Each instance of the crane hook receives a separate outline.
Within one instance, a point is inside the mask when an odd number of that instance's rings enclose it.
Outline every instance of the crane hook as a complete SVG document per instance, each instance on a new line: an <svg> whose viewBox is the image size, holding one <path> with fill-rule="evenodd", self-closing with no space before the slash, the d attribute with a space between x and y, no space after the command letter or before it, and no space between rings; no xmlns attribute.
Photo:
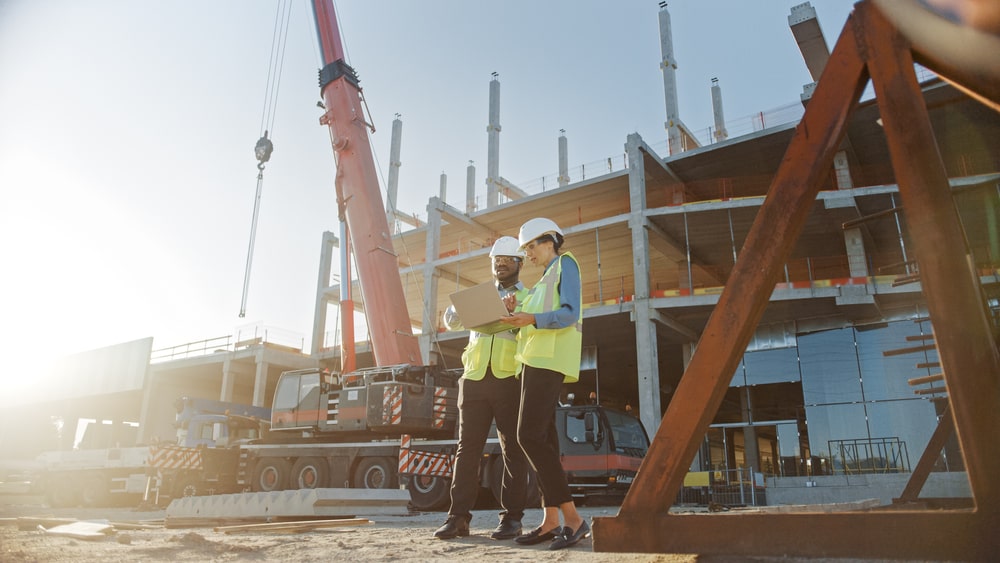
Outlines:
<svg viewBox="0 0 1000 563"><path fill-rule="evenodd" d="M257 142L254 149L254 153L257 160L259 161L257 166L260 171L264 170L264 165L269 159L273 150L273 143L268 138L268 132L265 130L264 134Z"/></svg>

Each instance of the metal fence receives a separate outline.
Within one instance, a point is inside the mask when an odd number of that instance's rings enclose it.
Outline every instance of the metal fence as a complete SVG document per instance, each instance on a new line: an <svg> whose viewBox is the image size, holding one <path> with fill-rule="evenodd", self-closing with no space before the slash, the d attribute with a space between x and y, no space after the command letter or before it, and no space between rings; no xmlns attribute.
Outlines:
<svg viewBox="0 0 1000 563"><path fill-rule="evenodd" d="M304 351L304 337L300 334L295 332L257 324L250 324L236 329L235 334L210 338L155 350L151 351L150 362L154 363L203 356L221 352L231 352L257 345L265 344L274 347L281 347L291 351L300 352Z"/></svg>
<svg viewBox="0 0 1000 563"><path fill-rule="evenodd" d="M828 442L829 451L833 457L833 473L854 474L877 474L910 472L910 463L905 442L896 437L884 437L882 438L872 438L837 440L832 440Z"/></svg>
<svg viewBox="0 0 1000 563"><path fill-rule="evenodd" d="M678 493L675 504L700 505L709 507L762 506L766 505L766 489L764 475L754 472L752 468L738 468L740 469L693 472L687 474L684 485Z"/></svg>

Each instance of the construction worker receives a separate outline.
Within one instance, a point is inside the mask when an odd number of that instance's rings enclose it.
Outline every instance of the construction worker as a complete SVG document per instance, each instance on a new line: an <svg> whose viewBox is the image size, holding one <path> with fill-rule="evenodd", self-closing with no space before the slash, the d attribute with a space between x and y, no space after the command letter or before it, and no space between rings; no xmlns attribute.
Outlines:
<svg viewBox="0 0 1000 563"><path fill-rule="evenodd" d="M459 381L459 434L451 488L451 504L446 522L433 533L439 540L468 535L472 509L479 491L479 469L485 444L492 424L495 420L504 463L500 501L502 509L499 524L489 537L497 540L516 538L522 531L521 519L526 505L528 480L528 462L516 439L516 434L520 396L520 383L515 376L522 366L514 359L516 336L514 331L508 330L492 335L470 331L469 341L462 355L464 371ZM490 253L493 275L502 298L512 294L520 302L528 293L518 278L524 256L516 239L506 236L495 240ZM444 313L444 324L450 331L463 328L452 305Z"/></svg>
<svg viewBox="0 0 1000 563"><path fill-rule="evenodd" d="M521 375L522 390L517 431L518 441L537 473L544 509L543 521L539 526L515 539L518 544L531 545L551 540L548 549L560 549L574 545L590 534L590 528L575 507L561 462L555 415L563 384L578 381L582 348L582 293L580 266L571 252L560 253L564 238L562 230L551 219L535 218L524 223L519 230L519 243L531 263L544 268L543 275L522 303L519 310L501 320L519 327L516 359L524 365ZM564 525L559 525L561 511Z"/></svg>

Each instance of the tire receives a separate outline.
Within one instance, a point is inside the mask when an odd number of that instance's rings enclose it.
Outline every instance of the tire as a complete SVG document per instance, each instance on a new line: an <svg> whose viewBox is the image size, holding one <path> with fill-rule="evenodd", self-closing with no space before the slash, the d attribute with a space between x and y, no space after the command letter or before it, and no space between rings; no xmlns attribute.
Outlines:
<svg viewBox="0 0 1000 563"><path fill-rule="evenodd" d="M490 489L497 503L502 506L501 501L502 480L504 465L502 456L495 456L491 463L489 468L490 474ZM540 491L537 484L537 477L535 472L529 465L527 478L528 482L525 503L525 508L539 508L541 504L541 498Z"/></svg>
<svg viewBox="0 0 1000 563"><path fill-rule="evenodd" d="M196 479L181 477L174 485L172 494L172 498L177 499L195 496L201 496L203 492L201 484Z"/></svg>
<svg viewBox="0 0 1000 563"><path fill-rule="evenodd" d="M85 507L107 507L110 503L109 482L106 476L101 473L84 476L80 481L79 494L81 504Z"/></svg>
<svg viewBox="0 0 1000 563"><path fill-rule="evenodd" d="M329 473L328 466L326 460L318 457L307 457L299 459L293 464L290 475L290 489L312 489L328 487Z"/></svg>
<svg viewBox="0 0 1000 563"><path fill-rule="evenodd" d="M407 486L409 492L413 509L420 511L430 511L439 510L447 507L450 500L450 480L441 477L412 475Z"/></svg>
<svg viewBox="0 0 1000 563"><path fill-rule="evenodd" d="M46 475L44 488L46 501L49 506L53 508L64 508L77 506L80 502L80 498L79 489L74 479L64 475Z"/></svg>
<svg viewBox="0 0 1000 563"><path fill-rule="evenodd" d="M361 459L354 473L353 480L353 488L374 489L391 489L399 487L396 470L398 460L386 457L366 457Z"/></svg>
<svg viewBox="0 0 1000 563"><path fill-rule="evenodd" d="M251 490L254 492L267 492L278 491L287 489L290 472L290 465L287 460L280 458L265 458L258 461L254 468L251 484Z"/></svg>

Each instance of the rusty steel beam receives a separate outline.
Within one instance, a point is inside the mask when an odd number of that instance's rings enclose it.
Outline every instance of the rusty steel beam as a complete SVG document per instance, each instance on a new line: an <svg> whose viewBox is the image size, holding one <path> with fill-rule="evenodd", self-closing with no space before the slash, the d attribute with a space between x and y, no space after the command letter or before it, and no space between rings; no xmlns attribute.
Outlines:
<svg viewBox="0 0 1000 563"><path fill-rule="evenodd" d="M999 479L990 484L988 469L1000 467L1000 447L993 441L1000 432L1000 364L978 288L978 280L965 262L964 241L914 72L908 43L873 5L863 0L848 19L821 80L772 183L732 273L666 413L637 476L617 516L594 519L594 551L886 558L991 558L1000 550ZM872 74L903 202L904 213L917 244L917 260L929 283L924 287L961 442L976 503L975 510L773 514L669 514L669 510L690 463L723 398L731 376L767 304L770 295L814 202L821 177L829 169L847 120Z"/></svg>
<svg viewBox="0 0 1000 563"><path fill-rule="evenodd" d="M846 33L840 39L823 74L832 78L820 82L752 227L730 278L708 322L691 362L677 388L640 469L641 478L633 484L621 508L621 513L651 513L664 510L663 499L672 499L679 489L689 465L722 400L736 366L758 323L780 274L816 198L819 185L826 178L853 107L868 79L853 37ZM601 543L603 534L595 535L595 546ZM618 538L626 545L629 539L621 534ZM648 467L655 467L656 471L642 471Z"/></svg>
<svg viewBox="0 0 1000 563"><path fill-rule="evenodd" d="M938 424L916 466L913 470L904 490L894 502L903 503L912 503L918 501L920 492L946 444L954 431L954 423L951 411L950 405L947 405L939 419Z"/></svg>
<svg viewBox="0 0 1000 563"><path fill-rule="evenodd" d="M1000 449L994 441L1000 434L1000 361L982 294L978 275L970 263L968 246L920 88L915 76L909 42L891 26L881 13L873 9L868 19L872 26L865 35L867 53L872 54L869 66L909 232L915 252L945 380L974 498L977 505L1000 511L1000 482L995 477L1000 463ZM956 77L962 74L945 69L945 73Z"/></svg>

